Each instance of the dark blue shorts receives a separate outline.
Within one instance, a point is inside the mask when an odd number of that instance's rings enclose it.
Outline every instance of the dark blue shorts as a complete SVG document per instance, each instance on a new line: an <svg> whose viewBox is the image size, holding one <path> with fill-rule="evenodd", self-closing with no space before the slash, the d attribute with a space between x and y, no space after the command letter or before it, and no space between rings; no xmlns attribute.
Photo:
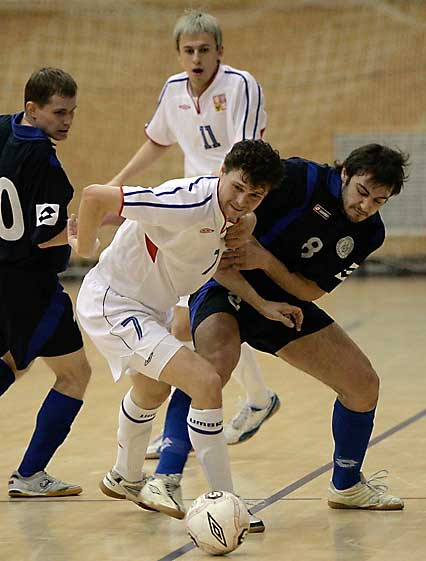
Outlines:
<svg viewBox="0 0 426 561"><path fill-rule="evenodd" d="M0 274L0 357L9 351L12 355L18 369L23 370L37 357L53 357L65 355L81 349L83 345L82 337L78 326L75 320L71 301L69 296L65 292L56 275L45 275L32 272L31 275L20 274L16 276L10 273L5 275Z"/></svg>
<svg viewBox="0 0 426 561"><path fill-rule="evenodd" d="M318 331L333 323L333 319L325 312L313 303L300 300L282 290L282 301L299 307L303 310L304 318L301 331L297 331L293 328L288 328L281 323L267 319L249 305L220 285L212 279L190 297L189 303L191 327L193 335L201 322L212 314L219 313L227 313L235 317L239 325L241 341L246 342L255 349L274 355L287 344L295 340Z"/></svg>

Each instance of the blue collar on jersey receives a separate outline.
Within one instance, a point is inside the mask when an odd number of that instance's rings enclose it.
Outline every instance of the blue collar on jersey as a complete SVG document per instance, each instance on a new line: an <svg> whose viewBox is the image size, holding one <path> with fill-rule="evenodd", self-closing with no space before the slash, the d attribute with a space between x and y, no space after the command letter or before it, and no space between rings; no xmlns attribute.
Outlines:
<svg viewBox="0 0 426 561"><path fill-rule="evenodd" d="M14 137L18 140L26 141L39 140L48 140L48 137L43 130L37 127L28 126L19 124L21 123L24 112L20 112L12 115L12 129Z"/></svg>
<svg viewBox="0 0 426 561"><path fill-rule="evenodd" d="M327 184L329 191L334 197L339 198L341 197L342 183L341 177L339 172L337 172L334 168L330 168L327 179Z"/></svg>

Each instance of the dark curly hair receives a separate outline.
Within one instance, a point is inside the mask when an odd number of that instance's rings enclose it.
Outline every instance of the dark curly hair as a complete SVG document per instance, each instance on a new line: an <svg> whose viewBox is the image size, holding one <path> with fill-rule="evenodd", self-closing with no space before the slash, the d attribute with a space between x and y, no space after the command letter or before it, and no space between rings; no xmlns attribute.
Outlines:
<svg viewBox="0 0 426 561"><path fill-rule="evenodd" d="M236 143L226 156L223 165L224 172L228 173L233 170L241 169L244 181L255 187L263 187L267 190L271 190L277 188L280 184L283 178L284 170L278 151L273 149L270 144L259 139L260 140L244 140Z"/></svg>
<svg viewBox="0 0 426 561"><path fill-rule="evenodd" d="M409 164L409 155L399 150L392 149L388 146L372 143L354 149L342 163L336 161L334 164L337 171L341 171L344 166L349 180L354 175L359 175L370 174L373 184L387 186L392 188L392 195L399 194L405 181L408 177L406 169Z"/></svg>

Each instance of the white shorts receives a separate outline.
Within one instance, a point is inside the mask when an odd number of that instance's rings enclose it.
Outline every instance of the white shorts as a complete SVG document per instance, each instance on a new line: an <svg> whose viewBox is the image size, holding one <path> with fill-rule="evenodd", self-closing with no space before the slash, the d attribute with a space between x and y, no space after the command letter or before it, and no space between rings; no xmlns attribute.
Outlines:
<svg viewBox="0 0 426 561"><path fill-rule="evenodd" d="M90 271L84 279L78 295L76 309L78 318L83 328L108 362L115 382L124 374L134 374L140 372L154 379L158 380L163 369L168 362L184 344L170 334L169 328L172 316L172 309L169 313L156 312L144 306L138 301L122 296L111 289L95 268Z"/></svg>

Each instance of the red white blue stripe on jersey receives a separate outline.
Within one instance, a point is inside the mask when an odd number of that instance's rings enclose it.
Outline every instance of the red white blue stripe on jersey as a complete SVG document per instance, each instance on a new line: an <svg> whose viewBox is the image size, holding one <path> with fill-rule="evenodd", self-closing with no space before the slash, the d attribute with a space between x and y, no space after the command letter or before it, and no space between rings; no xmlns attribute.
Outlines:
<svg viewBox="0 0 426 561"><path fill-rule="evenodd" d="M202 176L197 178L198 179L187 186L179 186L169 191L164 191L156 193L151 189L140 188L130 192L123 193L123 206L143 206L169 208L195 208L203 206L209 203L212 199L212 194L210 194L202 200L194 203L178 204L168 204L163 202L143 201L133 201L128 199L135 195L147 195L147 198L152 196L156 197L160 197L168 195L172 195L181 190L191 191L204 176ZM217 176L205 176L208 178L213 178Z"/></svg>

